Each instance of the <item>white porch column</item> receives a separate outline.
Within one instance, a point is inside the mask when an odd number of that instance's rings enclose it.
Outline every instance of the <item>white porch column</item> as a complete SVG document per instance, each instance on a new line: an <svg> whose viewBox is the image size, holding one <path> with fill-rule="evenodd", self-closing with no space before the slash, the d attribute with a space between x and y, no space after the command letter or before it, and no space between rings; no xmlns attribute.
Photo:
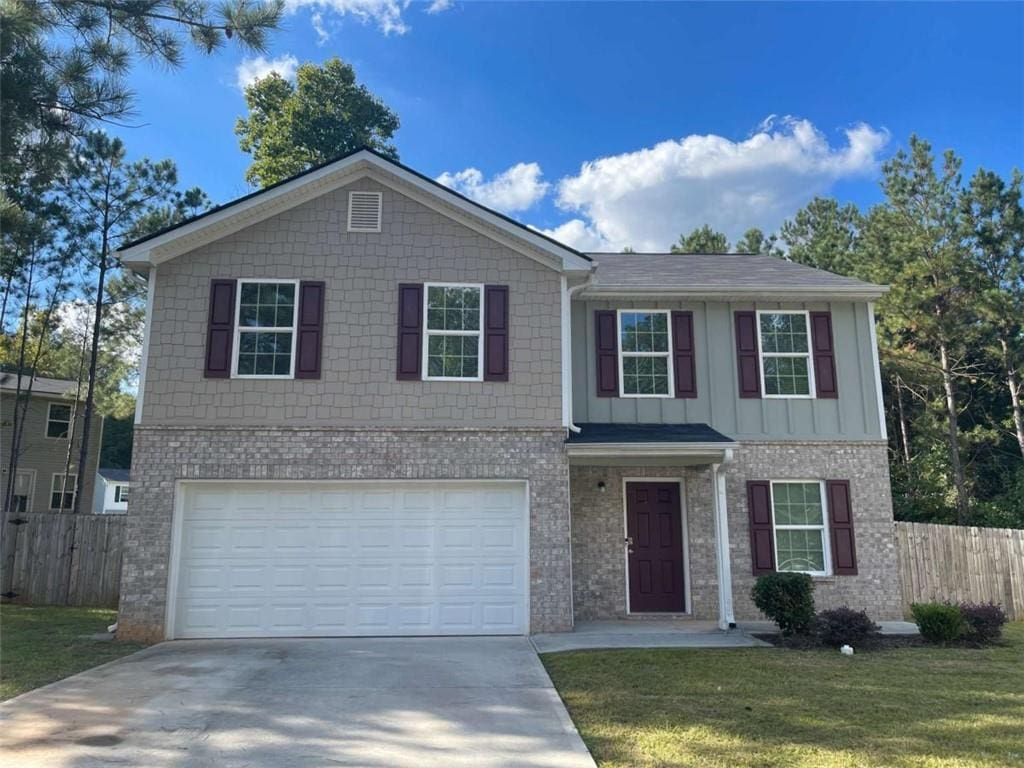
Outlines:
<svg viewBox="0 0 1024 768"><path fill-rule="evenodd" d="M734 616L727 511L726 476L719 469L732 460L732 451L727 449L721 463L712 464L712 478L714 506L715 532L719 603L719 627L724 630L736 626Z"/></svg>

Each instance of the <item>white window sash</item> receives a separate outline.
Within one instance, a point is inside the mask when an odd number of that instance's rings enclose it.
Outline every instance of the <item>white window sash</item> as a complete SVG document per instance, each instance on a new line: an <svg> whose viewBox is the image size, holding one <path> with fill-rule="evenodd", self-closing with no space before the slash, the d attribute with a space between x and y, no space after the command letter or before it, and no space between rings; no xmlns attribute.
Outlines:
<svg viewBox="0 0 1024 768"><path fill-rule="evenodd" d="M282 380L294 378L297 338L297 325L299 309L299 288L300 281L296 279L254 279L238 279L236 287L236 293L232 365L232 378L247 379L273 379ZM241 291L243 284L289 284L295 286L294 295L293 318L291 327L277 327L247 326L243 329L240 325L241 299ZM290 332L291 336L289 374L238 374L238 367L240 348L240 340L242 333L255 333L258 332L268 332L279 333Z"/></svg>
<svg viewBox="0 0 1024 768"><path fill-rule="evenodd" d="M77 475L73 474L67 474L68 482L66 486L63 482L66 473L53 473L51 477L51 490L49 500L49 507L50 511L59 511L73 508L77 495ZM71 502L68 506L63 505L64 497L68 492L71 496ZM59 504L54 507L53 502L54 494L60 494Z"/></svg>
<svg viewBox="0 0 1024 768"><path fill-rule="evenodd" d="M674 372L672 362L673 341L670 310L642 309L621 309L616 311L616 323L618 358L619 388L619 396L623 398L669 398L674 397ZM660 314L666 316L667 339L667 352L627 352L622 349L622 314ZM637 357L662 358L666 360L667 376L667 392L663 394L657 393L651 394L625 393L624 370L624 361L625 357Z"/></svg>
<svg viewBox="0 0 1024 768"><path fill-rule="evenodd" d="M44 435L49 439L58 440L66 440L70 435L72 418L74 414L74 410L71 404L50 402L47 409L47 417L45 431ZM51 423L58 423L67 426L67 435L63 437L52 437L49 433L49 428ZM52 410L56 406L69 408L69 416L67 420L54 418L52 415Z"/></svg>
<svg viewBox="0 0 1024 768"><path fill-rule="evenodd" d="M757 310L756 317L758 339L759 369L762 397L769 399L815 399L816 386L813 368L811 330L808 310ZM805 333L808 351L804 353L795 352L791 353L764 352L764 340L761 329L761 319L762 315L802 315L805 319ZM769 358L802 358L807 361L808 379L808 394L768 394L766 389L765 362Z"/></svg>
<svg viewBox="0 0 1024 768"><path fill-rule="evenodd" d="M424 340L421 358L422 374L423 380L430 381L440 381L463 382L483 381L484 362L483 357L483 325L485 316L484 311L484 284L446 283L435 283L424 283L423 310L423 318ZM429 328L429 292L431 288L448 288L475 289L479 292L478 313L478 330L433 330ZM429 376L429 341L431 336L477 336L477 376L471 377Z"/></svg>
<svg viewBox="0 0 1024 768"><path fill-rule="evenodd" d="M805 573L813 577L827 577L832 575L830 544L828 532L828 512L824 481L812 479L800 480L770 481L770 501L773 535L773 546L776 568L779 566L778 543L777 532L787 530L813 530L820 531L822 542L822 554L824 570L820 571L787 571L785 572ZM775 518L775 485L805 485L811 484L818 485L822 516L822 525L777 525Z"/></svg>

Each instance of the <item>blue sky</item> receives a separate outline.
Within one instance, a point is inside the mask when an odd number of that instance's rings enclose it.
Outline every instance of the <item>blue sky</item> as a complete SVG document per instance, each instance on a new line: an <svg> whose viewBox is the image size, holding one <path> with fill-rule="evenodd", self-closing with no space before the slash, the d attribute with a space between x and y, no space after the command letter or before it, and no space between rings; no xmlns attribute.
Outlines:
<svg viewBox="0 0 1024 768"><path fill-rule="evenodd" d="M396 138L402 161L496 207L583 248L666 248L675 235L707 221L735 237L749 225L772 229L814 194L828 194L866 206L880 199L877 166L915 132L963 156L968 174L980 165L1004 173L1024 164L1024 4L488 3L435 0L435 8L392 0L290 0L292 9L266 57L281 66L338 55L355 66L359 79L401 115L402 127ZM183 184L201 186L219 203L249 191L242 176L249 160L238 148L232 125L245 110L238 82L240 65L258 72L264 63L232 47L210 57L194 53L180 72L140 64L131 77L138 96L137 127L118 129L133 154L176 160Z"/></svg>

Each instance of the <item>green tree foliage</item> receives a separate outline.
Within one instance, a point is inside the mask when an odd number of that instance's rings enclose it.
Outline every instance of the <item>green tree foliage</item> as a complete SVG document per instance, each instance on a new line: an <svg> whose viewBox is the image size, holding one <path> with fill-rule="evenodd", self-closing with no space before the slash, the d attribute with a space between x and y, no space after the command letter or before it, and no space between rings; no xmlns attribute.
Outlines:
<svg viewBox="0 0 1024 768"><path fill-rule="evenodd" d="M399 126L399 117L364 86L356 82L356 74L352 66L335 57L320 66L308 62L297 68L295 85L273 72L244 89L249 115L238 119L235 129L242 150L251 155L253 160L246 173L246 180L256 186L267 186L365 145L397 160L397 151L391 141Z"/></svg>
<svg viewBox="0 0 1024 768"><path fill-rule="evenodd" d="M734 246L735 253L752 254L768 254L773 253L776 249L777 235L766 235L761 229L755 228L749 228Z"/></svg>
<svg viewBox="0 0 1024 768"><path fill-rule="evenodd" d="M827 198L816 198L781 227L779 256L801 263L891 286L876 308L889 439L896 518L918 521L1024 527L1024 442L1021 409L1021 383L1024 360L1024 213L1021 206L1022 175L1015 171L1009 179L981 169L966 183L961 177L961 160L949 151L936 160L929 143L914 137L883 168L884 201L865 213Z"/></svg>
<svg viewBox="0 0 1024 768"><path fill-rule="evenodd" d="M729 252L729 244L726 235L713 229L706 224L694 230L688 235L680 235L679 239L670 249L672 253L687 254L723 254Z"/></svg>

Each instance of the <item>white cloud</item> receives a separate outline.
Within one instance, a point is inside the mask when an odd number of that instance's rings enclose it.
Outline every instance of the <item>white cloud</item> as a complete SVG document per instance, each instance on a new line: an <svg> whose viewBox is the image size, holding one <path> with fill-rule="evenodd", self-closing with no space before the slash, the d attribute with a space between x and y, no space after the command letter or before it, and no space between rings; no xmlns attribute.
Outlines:
<svg viewBox="0 0 1024 768"><path fill-rule="evenodd" d="M269 60L263 56L245 59L236 67L236 84L240 90L271 73L275 72L286 79L293 79L298 65L298 60L294 55L285 54Z"/></svg>
<svg viewBox="0 0 1024 768"><path fill-rule="evenodd" d="M445 11L451 8L454 4L454 0L432 0L426 10L427 14L437 14Z"/></svg>
<svg viewBox="0 0 1024 768"><path fill-rule="evenodd" d="M519 163L485 181L483 173L475 168L468 168L456 173L446 172L438 176L437 181L486 206L506 213L526 210L542 199L551 185L542 180L542 171L538 163Z"/></svg>
<svg viewBox="0 0 1024 768"><path fill-rule="evenodd" d="M330 34L327 29L324 22L323 15L320 11L316 11L311 16L311 23L317 36L317 46L323 46L329 40Z"/></svg>
<svg viewBox="0 0 1024 768"><path fill-rule="evenodd" d="M402 13L409 3L396 0L285 0L285 6L288 11L293 12L301 8L311 8L315 15L329 12L341 17L350 16L364 24L373 23L386 35L394 34L403 35L410 29L403 19ZM317 28L317 22L314 17L314 27L320 35L320 30L324 28L322 15L320 15L320 28Z"/></svg>
<svg viewBox="0 0 1024 768"><path fill-rule="evenodd" d="M888 132L861 123L844 131L847 143L833 148L824 134L806 119L768 117L746 140L736 141L718 135L691 135L635 151L585 162L576 175L563 178L558 186L558 206L578 216L555 229L542 231L582 250L619 250L627 245L639 250L666 250L678 236L706 223L726 233L733 243L750 226L772 231L816 194L823 194L838 180L872 173L877 168L880 153L889 138Z"/></svg>

